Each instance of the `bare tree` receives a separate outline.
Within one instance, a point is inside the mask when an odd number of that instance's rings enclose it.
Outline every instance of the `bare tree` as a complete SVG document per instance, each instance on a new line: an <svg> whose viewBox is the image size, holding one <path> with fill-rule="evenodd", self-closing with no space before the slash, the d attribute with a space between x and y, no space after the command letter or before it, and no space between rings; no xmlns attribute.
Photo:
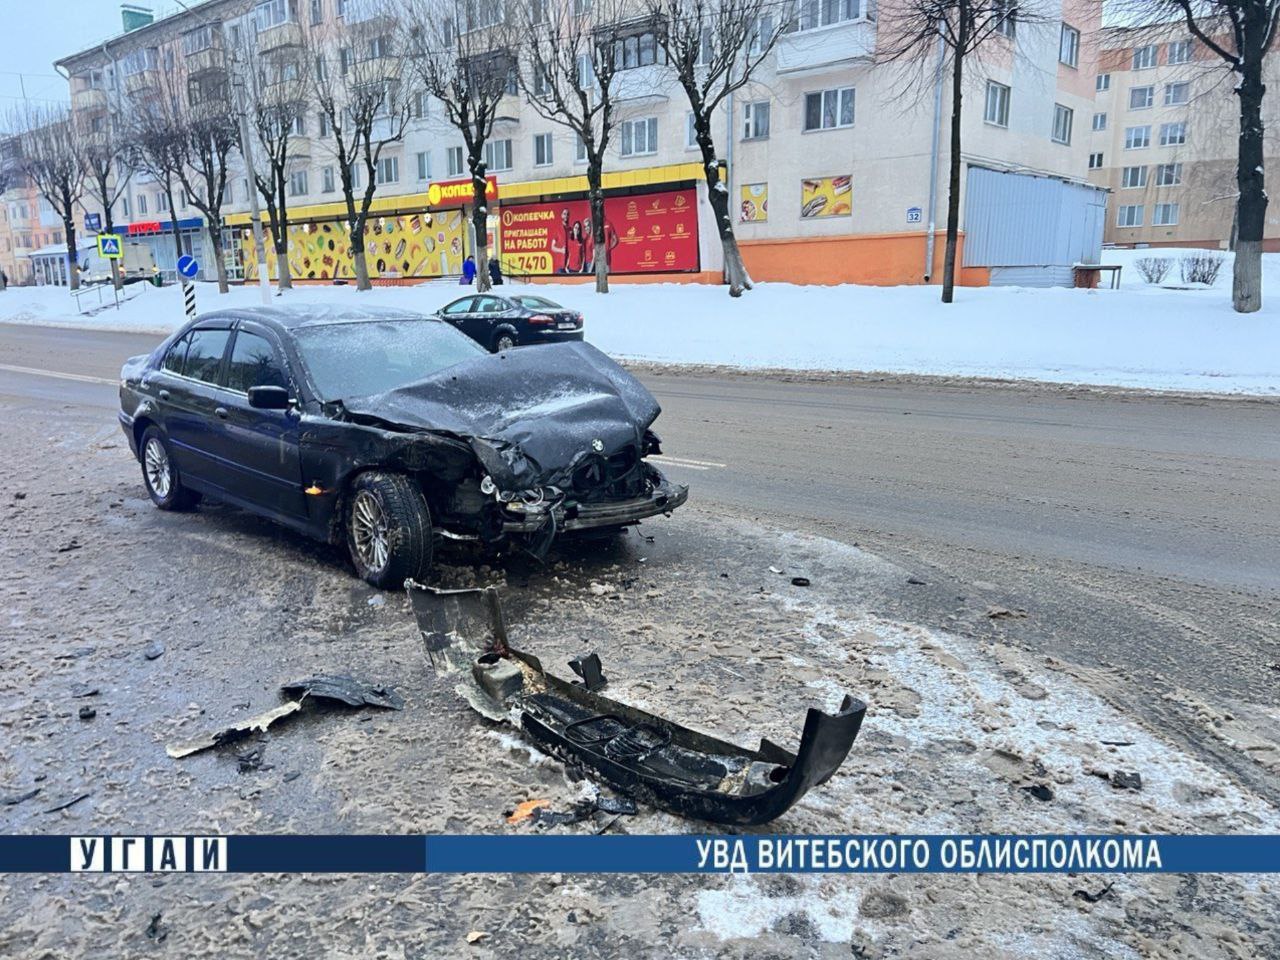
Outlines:
<svg viewBox="0 0 1280 960"><path fill-rule="evenodd" d="M490 289L487 219L488 215L486 150L503 100L518 91L519 3L506 0L401 0L400 21L412 71L429 95L442 104L448 124L462 135L467 168L472 181L471 217L478 290Z"/></svg>
<svg viewBox="0 0 1280 960"><path fill-rule="evenodd" d="M179 140L180 160L176 168L178 179L191 203L203 214L213 253L220 294L229 291L224 250L222 207L225 199L231 163L230 158L237 145L238 127L231 105L229 84L225 73L215 86L207 86L199 92L196 86L187 86L188 95L178 128L181 135ZM176 222L177 217L171 205L171 214Z"/></svg>
<svg viewBox="0 0 1280 960"><path fill-rule="evenodd" d="M254 185L265 202L272 241L276 254L278 289L292 289L292 279L289 258L289 184L292 167L299 158L295 144L306 121L309 95L308 73L315 65L308 63L303 46L285 46L266 57L258 57L252 47L253 39L250 35L239 55L240 62L253 64L250 81L246 86L250 124L266 158L266 170L255 170Z"/></svg>
<svg viewBox="0 0 1280 960"><path fill-rule="evenodd" d="M39 108L29 105L14 118L19 140L18 171L32 183L63 223L68 259L68 278L70 289L75 290L80 287L79 264L75 211L83 193L84 173L79 161L80 153L75 125L65 107Z"/></svg>
<svg viewBox="0 0 1280 960"><path fill-rule="evenodd" d="M327 145L336 159L345 204L358 290L371 290L366 254L365 233L369 210L377 187L380 163L388 145L401 141L411 116L410 103L402 82L404 59L395 46L395 23L383 2L349 0L346 21L328 29L313 27L306 36L313 98L329 129Z"/></svg>
<svg viewBox="0 0 1280 960"><path fill-rule="evenodd" d="M525 57L528 70L521 73L521 81L533 110L543 117L574 132L586 161L589 199L592 222L596 292L608 293L608 249L602 180L604 160L615 127L615 81L619 65L614 45L624 41L627 34L636 32L637 22L626 17L626 0L549 0L527 6Z"/></svg>
<svg viewBox="0 0 1280 960"><path fill-rule="evenodd" d="M1244 313L1258 311L1262 305L1261 255L1268 201L1265 185L1265 128L1262 111L1266 89L1264 81L1264 59L1274 46L1280 19L1280 0L1131 0L1124 8L1130 19L1148 24L1182 22L1191 35L1226 66L1235 79L1234 91L1238 99L1239 121L1236 172L1235 256L1233 278L1233 303L1235 311Z"/></svg>
<svg viewBox="0 0 1280 960"><path fill-rule="evenodd" d="M85 191L103 211L103 226L106 234L115 234L114 206L127 190L130 178L127 169L127 151L114 117L100 115L96 121L81 122L79 138L80 151L79 159L85 182ZM124 282L117 259L111 259L111 272L114 286L119 290Z"/></svg>
<svg viewBox="0 0 1280 960"><path fill-rule="evenodd" d="M746 85L759 65L771 53L786 25L785 10L774 0L646 0L656 25L658 41L688 99L696 141L701 153L709 198L723 249L725 279L731 296L737 297L752 286L734 235L731 203L722 176L711 125L716 111L732 94Z"/></svg>
<svg viewBox="0 0 1280 960"><path fill-rule="evenodd" d="M144 174L162 186L169 210L176 255L179 259L184 254L181 232L176 214L174 183L179 181L179 171L186 159L181 105L173 98L171 90L146 87L129 97L126 136L129 142L128 163L133 169Z"/></svg>
<svg viewBox="0 0 1280 960"><path fill-rule="evenodd" d="M1012 0L890 0L880 8L880 60L900 64L919 69L919 76L940 77L949 69L951 101L948 210L942 286L942 302L951 303L954 297L962 157L961 127L964 84L968 67L990 46L1007 38L1012 41L1019 27L1040 24L1046 19L1032 6Z"/></svg>
<svg viewBox="0 0 1280 960"><path fill-rule="evenodd" d="M21 153L20 141L16 137L6 135L0 138L0 198L7 191L22 181L22 175L18 163ZM6 290L10 279L0 265L0 292Z"/></svg>

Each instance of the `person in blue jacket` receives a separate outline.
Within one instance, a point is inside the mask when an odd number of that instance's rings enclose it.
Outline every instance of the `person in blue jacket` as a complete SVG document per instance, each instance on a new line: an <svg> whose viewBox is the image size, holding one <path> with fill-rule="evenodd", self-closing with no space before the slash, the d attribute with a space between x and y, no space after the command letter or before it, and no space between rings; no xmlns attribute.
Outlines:
<svg viewBox="0 0 1280 960"><path fill-rule="evenodd" d="M474 281L476 273L476 265L473 256L468 255L463 264L462 271L462 275L460 279L460 285L472 285Z"/></svg>

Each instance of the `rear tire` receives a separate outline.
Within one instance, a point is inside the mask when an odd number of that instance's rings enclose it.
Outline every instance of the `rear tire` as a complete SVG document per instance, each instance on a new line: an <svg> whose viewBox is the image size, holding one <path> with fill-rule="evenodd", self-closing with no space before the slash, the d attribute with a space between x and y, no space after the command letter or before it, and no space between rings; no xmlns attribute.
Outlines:
<svg viewBox="0 0 1280 960"><path fill-rule="evenodd" d="M515 334L509 330L501 330L496 334L493 344L493 352L498 353L513 349L517 344L517 340Z"/></svg>
<svg viewBox="0 0 1280 960"><path fill-rule="evenodd" d="M159 509L173 511L190 510L201 500L200 494L183 486L176 466L172 460L167 442L159 428L153 425L148 427L144 433L139 452L145 488L151 500Z"/></svg>
<svg viewBox="0 0 1280 960"><path fill-rule="evenodd" d="M419 486L405 475L372 471L359 475L351 486L348 499L346 525L349 552L357 573L370 584L381 589L399 589L406 579L425 580L432 561L432 530L429 509Z"/></svg>

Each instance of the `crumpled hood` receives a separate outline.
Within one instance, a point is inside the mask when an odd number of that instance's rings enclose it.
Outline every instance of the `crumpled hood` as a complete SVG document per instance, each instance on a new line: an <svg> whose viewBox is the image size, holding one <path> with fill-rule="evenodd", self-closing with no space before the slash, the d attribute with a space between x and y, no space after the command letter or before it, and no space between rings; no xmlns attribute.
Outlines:
<svg viewBox="0 0 1280 960"><path fill-rule="evenodd" d="M581 341L524 348L461 362L422 380L382 394L342 401L346 411L358 417L372 417L400 427L445 432L466 439L500 490L519 491L546 485L567 486L571 474L586 456L608 455L642 444L644 433L660 413L658 402L642 384L596 348ZM597 439L603 449L592 448Z"/></svg>

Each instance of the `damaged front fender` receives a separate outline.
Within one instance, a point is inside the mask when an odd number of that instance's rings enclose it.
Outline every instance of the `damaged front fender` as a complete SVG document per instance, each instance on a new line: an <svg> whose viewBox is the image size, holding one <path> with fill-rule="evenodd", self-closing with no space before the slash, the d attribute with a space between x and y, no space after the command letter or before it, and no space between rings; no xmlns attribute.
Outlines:
<svg viewBox="0 0 1280 960"><path fill-rule="evenodd" d="M756 749L745 748L706 735L600 695L603 678L597 658L583 675L585 682L570 682L546 673L537 657L509 647L498 596L493 589L440 591L408 581L406 587L429 657L439 673L459 676L458 692L479 712L492 720L513 723L530 742L566 763L581 765L613 788L668 812L718 824L748 826L769 823L784 813L812 788L827 781L844 761L857 737L867 705L848 695L834 714L810 708L795 754L763 738Z"/></svg>

